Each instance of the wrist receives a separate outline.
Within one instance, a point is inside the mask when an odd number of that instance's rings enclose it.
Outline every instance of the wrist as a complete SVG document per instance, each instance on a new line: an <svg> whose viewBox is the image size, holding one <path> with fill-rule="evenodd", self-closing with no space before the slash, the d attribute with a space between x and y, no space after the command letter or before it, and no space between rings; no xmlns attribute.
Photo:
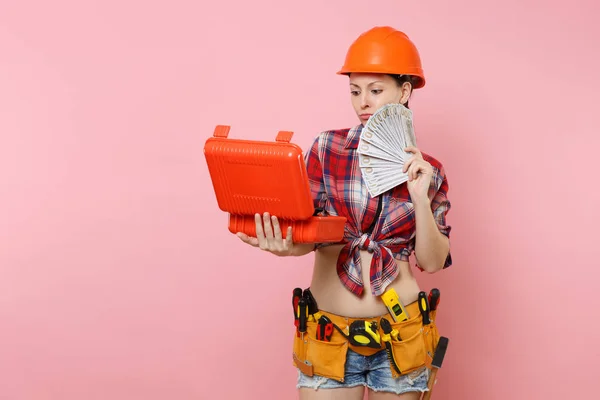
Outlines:
<svg viewBox="0 0 600 400"><path fill-rule="evenodd" d="M430 208L431 204L429 197L425 194L426 195L416 196L412 196L411 194L411 200L415 209L420 208Z"/></svg>
<svg viewBox="0 0 600 400"><path fill-rule="evenodd" d="M305 243L297 244L297 243L293 245L290 256L303 256L315 250L316 244L312 243Z"/></svg>

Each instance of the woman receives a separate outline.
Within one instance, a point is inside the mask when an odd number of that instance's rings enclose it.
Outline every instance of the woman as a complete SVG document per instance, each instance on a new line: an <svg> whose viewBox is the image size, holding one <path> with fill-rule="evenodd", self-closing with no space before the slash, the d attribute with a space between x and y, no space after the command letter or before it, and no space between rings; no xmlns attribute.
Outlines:
<svg viewBox="0 0 600 400"><path fill-rule="evenodd" d="M431 358L439 336L433 318L427 323L420 311L417 299L421 290L408 262L410 254L415 253L417 267L432 274L451 265L449 241L450 226L446 225L446 215L450 207L447 197L448 185L444 170L440 162L412 147L405 149L412 154L402 170L410 176L408 181L375 198L370 197L362 180L356 150L362 128L375 111L388 103L400 103L407 106L413 89L423 88L425 82L417 49L405 34L390 27L376 27L359 36L349 48L343 68L338 73L349 77L351 103L361 123L353 128L322 132L314 141L305 159L315 207L324 215L341 215L347 218L344 239L339 243L294 244L291 228L287 227L285 238L276 216L256 215L256 238L237 233L242 241L278 256L300 256L315 252L314 270L309 290L319 311L311 310L306 332L298 327L294 341L294 361L299 370L298 385L302 399L362 399L367 386L370 399L418 399L427 388ZM396 292L410 319L396 322L380 296ZM335 328L328 338L322 338L328 323ZM386 320L397 335L386 333Z"/></svg>

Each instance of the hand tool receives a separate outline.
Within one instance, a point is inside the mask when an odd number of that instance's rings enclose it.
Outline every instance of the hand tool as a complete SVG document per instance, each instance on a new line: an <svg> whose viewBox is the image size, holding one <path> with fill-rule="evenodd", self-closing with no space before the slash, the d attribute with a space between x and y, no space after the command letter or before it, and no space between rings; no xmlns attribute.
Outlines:
<svg viewBox="0 0 600 400"><path fill-rule="evenodd" d="M393 288L391 288L381 295L382 300L388 309L389 312L395 322L403 321L408 320L409 316L402 304L396 292Z"/></svg>
<svg viewBox="0 0 600 400"><path fill-rule="evenodd" d="M300 288L295 288L293 291L293 298L292 298L294 317L294 324L296 328L296 333L299 338L300 334L300 333L298 329L299 327L299 310L298 305L299 301L302 296L302 289Z"/></svg>
<svg viewBox="0 0 600 400"><path fill-rule="evenodd" d="M329 324L335 329L344 337L349 340L349 335L336 324L331 321L328 317L319 313L317 314L321 315L319 317L320 320L327 321L327 325L329 325Z"/></svg>
<svg viewBox="0 0 600 400"><path fill-rule="evenodd" d="M305 300L307 305L308 310L308 314L309 320L312 320L317 321L318 317L314 316L319 312L318 308L317 303L312 294L310 290L311 289L305 289L303 292L302 296Z"/></svg>
<svg viewBox="0 0 600 400"><path fill-rule="evenodd" d="M323 315L319 318L317 327L316 336L317 340L325 341L329 342L334 329L334 325L330 319L327 316Z"/></svg>
<svg viewBox="0 0 600 400"><path fill-rule="evenodd" d="M337 324L333 323L333 327L343 336L347 339L349 340L349 334L346 333L344 329L343 331ZM349 332L349 327L347 327L346 328Z"/></svg>
<svg viewBox="0 0 600 400"><path fill-rule="evenodd" d="M436 348L432 362L432 368L430 376L428 382L428 391L424 395L423 400L429 400L431 397L433 389L435 383L438 370L442 367L443 360L450 340L446 337L441 336L439 340Z"/></svg>
<svg viewBox="0 0 600 400"><path fill-rule="evenodd" d="M299 325L298 329L301 334L302 338L307 329L307 307L306 302L304 298L301 298L298 303L299 307Z"/></svg>
<svg viewBox="0 0 600 400"><path fill-rule="evenodd" d="M436 310L440 300L440 293L439 289L435 288L433 288L430 292L429 297L429 301L430 311L434 311Z"/></svg>
<svg viewBox="0 0 600 400"><path fill-rule="evenodd" d="M381 326L384 333L382 340L385 344L387 356L390 361L392 365L399 375L403 374L402 373L395 359L391 342L391 337L393 337L393 330L389 321L385 318L381 318L380 322L380 326Z"/></svg>
<svg viewBox="0 0 600 400"><path fill-rule="evenodd" d="M358 346L364 346L378 349L381 348L380 336L378 332L377 321L370 322L363 320L356 320L351 323L349 331L349 339L352 344Z"/></svg>
<svg viewBox="0 0 600 400"><path fill-rule="evenodd" d="M418 300L419 308L423 318L423 325L427 325L430 324L429 311L429 305L427 300L427 296L425 292L421 291L418 296Z"/></svg>
<svg viewBox="0 0 600 400"><path fill-rule="evenodd" d="M380 325L384 331L385 334L389 332L385 332L386 331L388 325L390 331L389 333L391 337L392 339L396 341L400 341L402 340L397 329L392 328L391 324L387 319L383 318L382 318L380 322ZM382 325L385 324L386 326ZM382 321L385 320L385 322Z"/></svg>

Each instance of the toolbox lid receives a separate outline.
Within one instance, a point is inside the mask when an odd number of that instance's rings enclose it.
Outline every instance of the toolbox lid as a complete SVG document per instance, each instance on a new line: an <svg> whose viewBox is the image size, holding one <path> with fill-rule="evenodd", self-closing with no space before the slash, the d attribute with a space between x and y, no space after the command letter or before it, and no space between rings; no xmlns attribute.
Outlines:
<svg viewBox="0 0 600 400"><path fill-rule="evenodd" d="M300 147L290 142L294 132L280 131L274 142L228 138L230 126L217 124L213 135L205 143L204 152L219 208L223 211L236 215L250 215L267 212L279 218L302 220L311 217L315 211L302 151Z"/></svg>

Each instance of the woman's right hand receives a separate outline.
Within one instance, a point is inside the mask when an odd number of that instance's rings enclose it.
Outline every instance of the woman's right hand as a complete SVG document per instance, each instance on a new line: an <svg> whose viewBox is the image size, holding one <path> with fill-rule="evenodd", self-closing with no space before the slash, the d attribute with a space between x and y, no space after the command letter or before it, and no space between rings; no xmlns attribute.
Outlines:
<svg viewBox="0 0 600 400"><path fill-rule="evenodd" d="M239 231L237 235L242 241L254 247L258 247L263 250L279 256L289 256L293 255L293 249L294 245L292 237L292 226L287 227L287 234L285 239L283 239L280 225L276 216L270 216L266 212L262 218L259 213L255 214L256 232L256 237L251 237Z"/></svg>

